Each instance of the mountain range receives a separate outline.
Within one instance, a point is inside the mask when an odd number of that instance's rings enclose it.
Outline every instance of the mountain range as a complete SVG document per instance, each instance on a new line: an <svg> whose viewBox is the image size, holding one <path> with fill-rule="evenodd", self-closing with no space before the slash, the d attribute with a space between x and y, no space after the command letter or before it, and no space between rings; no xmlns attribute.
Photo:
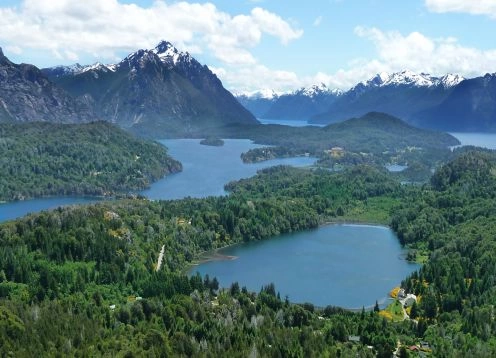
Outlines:
<svg viewBox="0 0 496 358"><path fill-rule="evenodd" d="M136 51L117 64L107 65L97 64L90 66L55 67L41 70L48 78L77 98L84 96L91 98L97 111L104 119L118 124L123 127L142 134L155 136L159 133L166 136L187 135L200 131L207 127L214 127L232 123L257 123L253 115L236 101L232 94L223 87L221 81L210 70L207 66L201 64L187 52L179 52L170 42L162 41L154 49Z"/></svg>
<svg viewBox="0 0 496 358"><path fill-rule="evenodd" d="M11 63L2 53L0 57L0 121L44 121L76 123L99 119L111 122L137 133L154 137L185 136L200 132L204 129L233 123L254 124L258 123L253 115L240 104L208 67L201 64L187 52L179 52L170 42L162 41L154 49L135 51L117 64L105 65L99 63L89 66L74 65L70 66L59 66L40 70L34 66L22 64L18 65Z"/></svg>
<svg viewBox="0 0 496 358"><path fill-rule="evenodd" d="M338 97L342 95L342 91L334 89L329 89L325 84L321 83L307 88L303 87L290 93L277 94L275 91L265 90L249 93L242 93L236 94L237 100L253 113L257 118L282 119L308 119L327 110Z"/></svg>
<svg viewBox="0 0 496 358"><path fill-rule="evenodd" d="M15 64L5 57L0 48L0 122L46 121L65 123L77 123L98 120L105 120L142 135L154 137L177 137L200 136L207 130L235 124L249 125L258 123L255 117L275 119L299 119L318 124L328 124L363 115L370 112L384 112L403 119L412 125L444 131L496 131L496 73L470 79L451 74L439 77L405 71L391 74L381 73L343 92L329 88L322 84L300 89L290 93L277 93L271 90L252 93L237 93L236 97L224 88L220 80L206 65L202 65L187 52L179 52L170 42L162 41L153 49L135 51L118 63L106 65L99 63L88 66L78 64L41 69L29 64Z"/></svg>
<svg viewBox="0 0 496 358"><path fill-rule="evenodd" d="M394 74L381 73L364 82L360 82L349 90L344 92L329 89L323 86L317 86L270 98L262 113L252 109L261 101L260 96L237 96L238 100L260 118L280 119L278 118L307 120L316 124L326 124L338 122L349 118L358 117L373 111L388 113L406 120L410 124L426 128L449 131L496 131L496 74L488 74L482 77L467 79L451 73L441 77L436 77L423 73L418 74L410 71L403 71Z"/></svg>

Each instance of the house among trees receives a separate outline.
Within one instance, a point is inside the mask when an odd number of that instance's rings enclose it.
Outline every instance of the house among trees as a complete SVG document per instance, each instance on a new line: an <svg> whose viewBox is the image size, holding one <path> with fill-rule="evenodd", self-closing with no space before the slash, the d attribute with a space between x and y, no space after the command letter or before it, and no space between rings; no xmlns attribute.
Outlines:
<svg viewBox="0 0 496 358"><path fill-rule="evenodd" d="M406 299L405 297L402 301L404 307L411 307L417 300L417 299L416 295L412 294L407 294Z"/></svg>
<svg viewBox="0 0 496 358"><path fill-rule="evenodd" d="M330 149L325 151L325 153L329 155L334 158L339 158L343 156L345 151L344 150L342 147L339 147L335 146L337 147L333 147Z"/></svg>
<svg viewBox="0 0 496 358"><path fill-rule="evenodd" d="M349 335L348 337L348 341L354 343L360 343L361 337L359 336L353 335Z"/></svg>

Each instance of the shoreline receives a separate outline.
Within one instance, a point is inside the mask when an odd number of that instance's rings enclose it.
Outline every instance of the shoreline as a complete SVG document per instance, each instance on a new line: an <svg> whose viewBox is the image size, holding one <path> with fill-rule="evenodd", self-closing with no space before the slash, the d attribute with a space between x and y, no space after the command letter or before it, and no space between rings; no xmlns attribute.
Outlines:
<svg viewBox="0 0 496 358"><path fill-rule="evenodd" d="M187 275L194 267L208 262L215 261L234 260L238 258L237 256L225 255L219 253L220 250L231 247L241 244L246 243L242 241L233 243L217 248L206 251L200 252L196 258L192 261L186 265L186 267L181 271ZM315 230L324 227L334 225L346 225L351 226L355 225L360 226L367 226L388 229L390 229L390 226L384 223L366 221L354 220L334 220L330 221L325 221L321 223L315 228L308 228L296 232L301 232L307 230ZM269 240L275 237L274 236L260 241ZM408 262L417 263L414 261L410 261L403 259ZM283 233L278 235L284 235Z"/></svg>
<svg viewBox="0 0 496 358"><path fill-rule="evenodd" d="M208 262L217 261L225 261L238 259L238 256L222 254L218 251L237 245L245 243L241 241L200 253L197 258L185 267L182 271L182 273L192 277L195 273L195 267ZM314 230L328 226L340 226L363 226L374 227L382 229L391 229L391 227L383 222L363 221L355 219L356 220L329 220L321 223L316 227L297 231L300 232L310 230ZM360 307L343 307L330 304L330 306L349 312L358 313L362 311L368 312L373 311L375 304L371 304ZM391 303L394 299L388 294L375 301L377 301L381 310L385 310ZM414 264L421 264L415 261L410 261L406 259L406 253L397 258L406 262ZM324 310L326 307L313 304L316 309ZM290 302L290 304L299 305L306 303L304 302ZM264 240L269 240L278 236L277 235L266 239ZM408 248L402 246L403 250Z"/></svg>

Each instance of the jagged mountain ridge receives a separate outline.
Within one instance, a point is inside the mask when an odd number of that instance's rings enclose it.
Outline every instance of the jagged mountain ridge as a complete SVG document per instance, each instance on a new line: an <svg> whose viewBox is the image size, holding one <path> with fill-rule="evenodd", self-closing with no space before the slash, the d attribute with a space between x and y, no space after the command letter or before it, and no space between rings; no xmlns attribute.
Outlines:
<svg viewBox="0 0 496 358"><path fill-rule="evenodd" d="M54 84L35 66L28 64L15 64L5 57L0 47L0 122L6 122L15 121L19 122L36 121L46 121L62 123L70 123L85 122L98 119L91 105L86 98L75 99L67 92Z"/></svg>
<svg viewBox="0 0 496 358"><path fill-rule="evenodd" d="M342 94L342 90L330 89L324 84L320 84L301 88L289 93L278 94L272 90L267 90L259 91L247 94L246 93L236 94L238 101L242 104L259 118L282 119L308 119L314 115L323 112L333 103L336 98Z"/></svg>
<svg viewBox="0 0 496 358"><path fill-rule="evenodd" d="M437 130L448 131L475 132L496 132L496 73L470 79L465 79L461 76L449 74L438 78L423 74L417 75L407 71L396 74L389 75L379 74L368 81L360 83L351 89L333 103L325 113L313 117L310 122L317 123L331 123L336 122L371 111L380 111L400 117L415 126Z"/></svg>
<svg viewBox="0 0 496 358"><path fill-rule="evenodd" d="M292 93L280 96L265 114L265 118L280 119L308 119L317 114L321 113L331 106L342 93L341 91L329 89L324 83L306 88L301 88Z"/></svg>
<svg viewBox="0 0 496 358"><path fill-rule="evenodd" d="M408 108L420 105L422 109L440 103L454 87L465 79L457 74L450 74L440 77L436 77L423 73L417 74L411 71L403 71L391 74L383 72L378 74L366 81L360 82L349 90L344 92L337 89L329 89L323 84L301 89L274 97L264 96L257 92L250 94L241 94L236 96L241 103L258 117L265 118L310 120L315 123L330 123L362 115L371 111L391 112L395 115L403 117L409 116L411 112ZM398 101L402 102L403 106L397 105Z"/></svg>
<svg viewBox="0 0 496 358"><path fill-rule="evenodd" d="M258 118L264 118L266 113L271 107L279 98L280 94L272 90L266 89L261 90L253 92L233 92L235 97L241 104Z"/></svg>
<svg viewBox="0 0 496 358"><path fill-rule="evenodd" d="M439 130L460 131L484 131L496 132L496 73L492 73L484 76L466 80L457 85L446 99L438 105L415 114L412 122L417 125L424 127L428 127Z"/></svg>
<svg viewBox="0 0 496 358"><path fill-rule="evenodd" d="M360 82L342 95L324 112L311 118L312 123L331 123L340 121L347 118L360 116L371 111L384 112L402 118L411 123L415 113L440 104L464 78L460 76L451 74L440 77L436 77L423 73L417 74L410 71L404 71L392 74L381 73L364 82Z"/></svg>
<svg viewBox="0 0 496 358"><path fill-rule="evenodd" d="M68 68L64 69L60 67L46 69L42 71L57 84L76 97L91 98L98 112L104 119L141 134L153 136L183 136L192 135L205 128L220 126L231 123L258 123L253 115L236 101L232 94L223 87L221 82L206 65L202 65L187 52L179 52L170 42L162 41L152 50L139 50L129 55L119 63L111 65L95 65L82 67L74 72Z"/></svg>

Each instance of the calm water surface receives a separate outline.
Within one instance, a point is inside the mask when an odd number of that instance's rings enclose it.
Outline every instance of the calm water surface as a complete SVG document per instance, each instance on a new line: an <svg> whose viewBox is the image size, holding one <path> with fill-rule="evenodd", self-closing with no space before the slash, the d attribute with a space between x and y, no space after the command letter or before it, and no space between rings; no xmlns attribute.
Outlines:
<svg viewBox="0 0 496 358"><path fill-rule="evenodd" d="M249 290L259 291L262 286L272 282L283 298L287 294L291 302L310 302L319 306L333 305L349 308L357 308L374 306L376 300L383 303L387 302L388 292L410 273L418 269L419 265L407 262L404 258L405 254L396 236L389 228L364 225L329 225L317 229L291 234L281 235L272 239L253 243L242 244L219 250L219 254L237 256L235 260L212 261L203 263L191 269L189 274L199 273L217 277L222 287L228 287L234 282L239 282L241 286L246 285Z"/></svg>
<svg viewBox="0 0 496 358"><path fill-rule="evenodd" d="M221 147L199 145L199 140L193 139L160 140L169 150L169 154L183 164L183 171L169 176L152 184L151 188L141 193L151 199L178 199L186 197L201 197L225 195L224 185L231 181L254 176L258 170L277 165L290 165L299 167L312 165L316 159L311 157L302 157L278 159L252 164L244 164L239 156L250 149L260 147L249 140L226 139Z"/></svg>
<svg viewBox="0 0 496 358"><path fill-rule="evenodd" d="M72 197L50 197L30 200L10 202L0 204L0 222L11 220L21 217L29 213L35 213L44 210L48 210L57 208L61 206L65 206L77 204L87 204L100 201L103 198L91 197Z"/></svg>
<svg viewBox="0 0 496 358"><path fill-rule="evenodd" d="M400 172L408 168L408 166L396 164L386 165L386 169L391 172Z"/></svg>
<svg viewBox="0 0 496 358"><path fill-rule="evenodd" d="M496 133L449 133L458 139L461 143L461 145L472 145L486 148L491 149L496 149Z"/></svg>
<svg viewBox="0 0 496 358"><path fill-rule="evenodd" d="M322 127L326 125L320 124L309 123L307 120L302 120L280 119L265 119L257 118L260 123L263 124L275 124L291 126L295 127L312 126Z"/></svg>
<svg viewBox="0 0 496 358"><path fill-rule="evenodd" d="M303 157L279 159L253 164L245 164L241 161L240 154L258 146L247 140L225 140L224 146L220 147L205 146L199 144L200 140L186 139L178 139L176 140L165 140L159 141L170 149L168 153L183 164L183 171L166 177L152 184L151 188L140 193L151 199L178 199L186 197L200 197L225 195L224 185L230 181L250 177L256 174L257 170L271 166L283 164L302 167L314 164L315 158ZM96 198L70 197L52 197L0 204L0 222L21 217L27 214L73 204L85 204L95 202L102 199Z"/></svg>

